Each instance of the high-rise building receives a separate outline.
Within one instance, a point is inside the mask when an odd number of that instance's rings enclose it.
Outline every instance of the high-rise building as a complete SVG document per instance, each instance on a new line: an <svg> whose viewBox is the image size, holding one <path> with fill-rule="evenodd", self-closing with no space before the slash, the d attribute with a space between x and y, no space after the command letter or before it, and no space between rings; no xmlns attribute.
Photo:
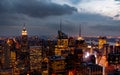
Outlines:
<svg viewBox="0 0 120 75"><path fill-rule="evenodd" d="M4 58L4 68L8 68L13 67L13 63L15 63L16 59L16 55L15 42L14 43L13 39L7 39L5 45L4 56L3 54Z"/></svg>
<svg viewBox="0 0 120 75"><path fill-rule="evenodd" d="M116 41L114 49L114 53L115 53L119 54L120 52L120 42L118 41Z"/></svg>
<svg viewBox="0 0 120 75"><path fill-rule="evenodd" d="M26 31L25 25L22 30L21 41L21 48L20 55L19 59L20 59L21 70L22 72L20 73L25 73L23 74L27 73L28 70L29 72L30 66L30 56L29 58L30 54L29 51L28 38L27 29Z"/></svg>
<svg viewBox="0 0 120 75"><path fill-rule="evenodd" d="M107 58L107 56L110 52L110 45L108 44L104 44L103 47L104 48L103 55L105 55Z"/></svg>
<svg viewBox="0 0 120 75"><path fill-rule="evenodd" d="M21 43L21 52L29 52L28 39L27 31L25 27L25 25L22 30Z"/></svg>
<svg viewBox="0 0 120 75"><path fill-rule="evenodd" d="M30 70L33 70L40 71L41 67L42 55L42 47L40 46L30 46Z"/></svg>
<svg viewBox="0 0 120 75"><path fill-rule="evenodd" d="M64 50L68 50L68 36L64 33L62 31L58 31L58 36L57 45L55 47L55 55L61 55L61 51Z"/></svg>
<svg viewBox="0 0 120 75"><path fill-rule="evenodd" d="M101 49L105 46L102 46L107 43L106 37L99 37L98 40L98 48Z"/></svg>
<svg viewBox="0 0 120 75"><path fill-rule="evenodd" d="M12 74L15 74L17 70L17 63L16 65L17 62L16 57L17 59L16 54L16 45L15 40L11 39L8 39L7 42L7 47L6 45L8 52L7 50L9 58L6 59L10 59L10 63L9 61L10 66L12 69ZM8 61L7 60L7 62L8 62Z"/></svg>

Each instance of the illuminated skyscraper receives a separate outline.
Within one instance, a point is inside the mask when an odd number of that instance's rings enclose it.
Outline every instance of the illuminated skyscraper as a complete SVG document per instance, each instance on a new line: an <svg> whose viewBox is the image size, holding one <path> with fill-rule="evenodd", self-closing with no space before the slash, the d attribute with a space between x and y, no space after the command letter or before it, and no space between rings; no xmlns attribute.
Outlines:
<svg viewBox="0 0 120 75"><path fill-rule="evenodd" d="M21 69L23 73L27 73L25 72L29 71L30 67L30 63L29 52L28 39L27 31L25 27L25 25L22 30L21 41L21 47L20 58L21 64L20 62L21 66Z"/></svg>
<svg viewBox="0 0 120 75"><path fill-rule="evenodd" d="M6 59L10 59L10 66L12 69L12 74L15 74L16 68L16 64L17 66L16 61L17 63L16 58L17 58L16 55L16 44L15 40L11 39L8 39L7 42L7 46L6 46L8 51L6 52L8 52L8 56L10 56ZM6 62L8 62L7 60Z"/></svg>
<svg viewBox="0 0 120 75"><path fill-rule="evenodd" d="M22 34L21 38L22 36L21 43L21 51L24 52L29 52L28 45L28 38L27 31L25 27L25 25L22 30Z"/></svg>
<svg viewBox="0 0 120 75"><path fill-rule="evenodd" d="M57 45L55 47L55 55L61 55L61 51L64 50L68 50L68 36L64 33L62 31L58 31L58 36Z"/></svg>
<svg viewBox="0 0 120 75"><path fill-rule="evenodd" d="M99 49L102 49L105 43L106 44L107 43L106 38L107 37L99 37L98 40L98 45Z"/></svg>

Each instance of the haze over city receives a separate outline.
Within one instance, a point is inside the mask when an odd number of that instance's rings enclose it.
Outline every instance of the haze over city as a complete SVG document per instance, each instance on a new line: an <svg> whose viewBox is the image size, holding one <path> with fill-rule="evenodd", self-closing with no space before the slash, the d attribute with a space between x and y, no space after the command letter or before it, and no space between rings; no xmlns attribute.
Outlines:
<svg viewBox="0 0 120 75"><path fill-rule="evenodd" d="M78 35L78 28L81 23L82 29L82 35L85 36L96 36L100 35L105 36L111 35L109 36L119 36L120 26L120 0L1 0L0 3L0 35L3 36L13 36L20 35L21 29L25 23L28 31L28 35L56 35L60 25L60 20L62 24L62 30L68 34L69 35Z"/></svg>

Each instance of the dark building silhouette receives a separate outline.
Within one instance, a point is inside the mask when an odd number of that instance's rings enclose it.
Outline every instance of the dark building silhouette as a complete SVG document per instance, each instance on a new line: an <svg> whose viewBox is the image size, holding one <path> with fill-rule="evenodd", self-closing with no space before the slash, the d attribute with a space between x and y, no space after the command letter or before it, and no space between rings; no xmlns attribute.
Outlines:
<svg viewBox="0 0 120 75"><path fill-rule="evenodd" d="M103 75L103 67L97 64L89 63L82 63L80 66L80 71L79 71L81 75Z"/></svg>
<svg viewBox="0 0 120 75"><path fill-rule="evenodd" d="M67 70L71 70L75 69L75 61L74 63L75 59L75 58L73 54L69 53L65 60L66 64L65 69Z"/></svg>
<svg viewBox="0 0 120 75"><path fill-rule="evenodd" d="M79 66L83 61L83 50L81 49L75 49L74 52L74 62L76 70L79 70Z"/></svg>
<svg viewBox="0 0 120 75"><path fill-rule="evenodd" d="M95 64L96 64L96 60L95 55L90 55L89 58L89 62Z"/></svg>

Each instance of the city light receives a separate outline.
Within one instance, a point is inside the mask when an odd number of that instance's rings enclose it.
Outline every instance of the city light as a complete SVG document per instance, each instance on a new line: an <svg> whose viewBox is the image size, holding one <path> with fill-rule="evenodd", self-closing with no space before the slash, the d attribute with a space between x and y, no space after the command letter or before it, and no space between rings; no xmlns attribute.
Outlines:
<svg viewBox="0 0 120 75"><path fill-rule="evenodd" d="M85 54L85 58L88 58L90 56L89 52L86 52Z"/></svg>
<svg viewBox="0 0 120 75"><path fill-rule="evenodd" d="M92 46L90 45L88 45L88 48L92 48Z"/></svg>
<svg viewBox="0 0 120 75"><path fill-rule="evenodd" d="M78 37L78 40L83 40L83 38L82 37Z"/></svg>
<svg viewBox="0 0 120 75"><path fill-rule="evenodd" d="M120 0L18 0L1 0L0 3L0 75L120 75L120 33L119 35L120 29ZM21 28L21 23L23 25Z"/></svg>

